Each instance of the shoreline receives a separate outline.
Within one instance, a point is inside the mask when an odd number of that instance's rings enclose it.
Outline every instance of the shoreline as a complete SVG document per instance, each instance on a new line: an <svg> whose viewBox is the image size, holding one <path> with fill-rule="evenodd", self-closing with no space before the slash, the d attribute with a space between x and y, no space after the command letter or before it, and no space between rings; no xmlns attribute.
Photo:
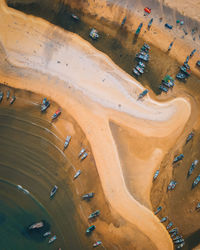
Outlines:
<svg viewBox="0 0 200 250"><path fill-rule="evenodd" d="M136 123L136 127L141 133L141 127L146 124L144 120L151 120L152 125L158 122L157 127L161 127L159 132L154 128L147 126L143 129L142 134L150 134L165 137L172 135L176 135L174 139L182 132L185 124L189 118L191 110L189 102L180 98L161 105L147 97L143 103L137 103L133 100L143 88L127 74L120 70L111 60L78 37L70 33L66 33L50 24L37 18L29 17L19 19L26 16L18 13L19 28L25 20L29 20L31 24L28 28L29 32L23 42L23 54L22 48L14 43L19 39L21 31L17 30L15 33L15 41L10 40L8 30L6 40L4 34L1 41L6 51L8 59L16 75L21 69L28 70L32 69L43 74L47 73L50 75L45 77L47 82L42 77L38 82L31 85L31 76L28 82L28 75L19 73L18 77L11 76L10 84L19 88L24 88L39 93L51 96L51 98L59 103L64 109L69 110L71 114L83 129L91 145L102 184L105 194L111 205L119 214L124 215L127 220L136 225L159 247L166 246L166 249L172 249L171 241L163 226L159 224L159 220L147 209L136 202L127 190L123 177L117 153L115 144L108 125L108 119L114 117L123 125L125 116L126 123L133 127L132 122ZM78 65L78 56L83 58L86 54L90 54L86 61L80 61L88 64L95 63L95 67L96 71L89 71L93 74L92 83L80 68L82 82L74 75L73 59L68 64L68 68L72 67L71 72L63 74L66 65L57 65L58 58L63 63L64 57L71 58L70 55L75 57L76 68ZM42 31L39 36L41 44L46 46L47 51L51 47L52 55L43 54L44 51L31 42L36 41L33 27L36 20ZM112 72L107 76L109 80L107 84L111 83L108 89L104 90L99 84L101 77L98 76L106 69ZM126 96L126 88L119 83L119 79L124 81L128 88L132 83L131 87L136 93L132 96ZM4 12L4 16L7 22L13 25L8 16ZM32 51L36 49L39 55L32 57ZM9 14L15 16L15 11L7 10ZM124 109L119 109L118 104L119 99ZM168 112L168 123L164 117L165 112ZM53 37L48 32L53 28ZM133 208L138 217L132 214ZM60 49L62 42L66 47ZM181 113L177 122L177 118L177 113ZM115 191L116 183L120 186ZM114 93L110 94L110 89L114 90ZM47 61L42 61L44 56ZM185 109L185 114L180 112ZM145 225L140 225L142 220ZM117 176L113 176L113 170ZM156 107L158 112L153 111ZM136 108L137 112L131 110ZM140 119L132 118L134 117L140 117ZM24 78L20 82L20 77ZM95 94L95 99L91 97ZM100 98L98 102L96 96ZM153 228L155 232L150 232ZM111 159L110 155L115 156ZM95 87L91 88L94 83ZM15 79L17 83L13 83ZM64 99L67 95L68 99ZM110 183L111 178L113 183Z"/></svg>

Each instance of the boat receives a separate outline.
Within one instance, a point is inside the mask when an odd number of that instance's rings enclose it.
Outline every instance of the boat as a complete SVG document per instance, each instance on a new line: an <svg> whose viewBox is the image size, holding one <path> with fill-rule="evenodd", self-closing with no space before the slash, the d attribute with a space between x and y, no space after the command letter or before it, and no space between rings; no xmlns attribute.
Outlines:
<svg viewBox="0 0 200 250"><path fill-rule="evenodd" d="M153 18L152 17L148 24L148 30L149 30L153 22Z"/></svg>
<svg viewBox="0 0 200 250"><path fill-rule="evenodd" d="M58 189L59 188L55 185L51 191L50 195L50 199L54 197L52 196L54 196Z"/></svg>
<svg viewBox="0 0 200 250"><path fill-rule="evenodd" d="M170 237L172 238L176 236L177 234L177 232L175 232L171 234Z"/></svg>
<svg viewBox="0 0 200 250"><path fill-rule="evenodd" d="M173 225L173 223L171 222L167 225L166 229L169 230Z"/></svg>
<svg viewBox="0 0 200 250"><path fill-rule="evenodd" d="M99 37L98 31L96 29L92 28L92 31L91 29L89 36L90 34L90 36L93 40L97 40Z"/></svg>
<svg viewBox="0 0 200 250"><path fill-rule="evenodd" d="M180 70L186 74L188 76L192 75L191 74L191 71L190 70L183 66L182 67L181 65Z"/></svg>
<svg viewBox="0 0 200 250"><path fill-rule="evenodd" d="M196 209L199 209L200 207L200 202L199 202L196 207Z"/></svg>
<svg viewBox="0 0 200 250"><path fill-rule="evenodd" d="M161 223L165 222L168 218L167 216L165 217L163 217L160 221Z"/></svg>
<svg viewBox="0 0 200 250"><path fill-rule="evenodd" d="M93 246L94 247L96 247L102 244L102 242L100 241L98 241L94 243Z"/></svg>
<svg viewBox="0 0 200 250"><path fill-rule="evenodd" d="M165 25L166 28L171 29L173 28L173 26L167 23Z"/></svg>
<svg viewBox="0 0 200 250"><path fill-rule="evenodd" d="M141 74L145 73L144 72L144 69L138 65L134 68Z"/></svg>
<svg viewBox="0 0 200 250"><path fill-rule="evenodd" d="M42 112L46 111L49 106L50 106L50 101L46 100L45 103L43 99L43 102L41 106L41 112Z"/></svg>
<svg viewBox="0 0 200 250"><path fill-rule="evenodd" d="M147 55L149 51L149 48L151 47L147 48L149 47L146 47L150 45L144 46L146 45L143 45L140 51L140 53L145 52Z"/></svg>
<svg viewBox="0 0 200 250"><path fill-rule="evenodd" d="M176 76L177 79L181 80L185 80L185 79L187 76L183 73L179 72Z"/></svg>
<svg viewBox="0 0 200 250"><path fill-rule="evenodd" d="M154 213L155 215L159 213L162 209L162 205L161 207L160 205Z"/></svg>
<svg viewBox="0 0 200 250"><path fill-rule="evenodd" d="M196 51L196 49L193 49L193 50L190 55L190 58L193 56Z"/></svg>
<svg viewBox="0 0 200 250"><path fill-rule="evenodd" d="M100 215L100 210L96 210L96 211L90 214L88 218L89 219L95 218L96 217Z"/></svg>
<svg viewBox="0 0 200 250"><path fill-rule="evenodd" d="M94 197L94 193L92 192L90 193L88 193L82 196L82 199L87 200L93 197Z"/></svg>
<svg viewBox="0 0 200 250"><path fill-rule="evenodd" d="M192 173L194 169L198 163L198 160L194 160L196 161L193 161L187 174L187 177L189 177Z"/></svg>
<svg viewBox="0 0 200 250"><path fill-rule="evenodd" d="M147 7L145 7L144 10L145 13L150 14L151 13L151 9Z"/></svg>
<svg viewBox="0 0 200 250"><path fill-rule="evenodd" d="M1 90L0 92L0 103L3 99L3 96L4 94Z"/></svg>
<svg viewBox="0 0 200 250"><path fill-rule="evenodd" d="M158 170L157 170L154 175L153 177L153 181L155 181L156 180L158 176L160 171Z"/></svg>
<svg viewBox="0 0 200 250"><path fill-rule="evenodd" d="M182 237L181 239L179 239L175 241L174 240L174 244L179 244L185 241L184 240Z"/></svg>
<svg viewBox="0 0 200 250"><path fill-rule="evenodd" d="M176 228L174 228L170 230L169 233L172 234L176 232L177 233L178 233L178 229Z"/></svg>
<svg viewBox="0 0 200 250"><path fill-rule="evenodd" d="M199 59L196 63L196 66L199 67L200 67L200 61Z"/></svg>
<svg viewBox="0 0 200 250"><path fill-rule="evenodd" d="M81 161L83 161L88 155L88 153L86 152L82 154L84 155L81 156Z"/></svg>
<svg viewBox="0 0 200 250"><path fill-rule="evenodd" d="M7 99L7 101L10 97L10 91L8 90L6 95Z"/></svg>
<svg viewBox="0 0 200 250"><path fill-rule="evenodd" d="M10 101L10 105L14 103L16 99L16 97L14 96L12 96Z"/></svg>
<svg viewBox="0 0 200 250"><path fill-rule="evenodd" d="M123 27L126 21L127 17L125 16L122 21L121 26L122 27Z"/></svg>
<svg viewBox="0 0 200 250"><path fill-rule="evenodd" d="M48 244L52 243L53 242L57 239L56 235L55 235L49 239Z"/></svg>
<svg viewBox="0 0 200 250"><path fill-rule="evenodd" d="M186 58L186 61L183 63L188 63L190 58L188 55Z"/></svg>
<svg viewBox="0 0 200 250"><path fill-rule="evenodd" d="M142 60L148 62L149 60L149 56L147 53L146 55L139 53L137 53L136 56L137 59Z"/></svg>
<svg viewBox="0 0 200 250"><path fill-rule="evenodd" d="M74 180L75 179L81 174L81 170L78 170L74 176Z"/></svg>
<svg viewBox="0 0 200 250"><path fill-rule="evenodd" d="M170 88L172 87L170 83L168 82L163 81L162 83L165 87Z"/></svg>
<svg viewBox="0 0 200 250"><path fill-rule="evenodd" d="M48 231L44 233L43 236L43 237L47 237L48 236L52 234L50 233L52 232Z"/></svg>
<svg viewBox="0 0 200 250"><path fill-rule="evenodd" d="M183 66L187 68L188 69L190 69L190 67L188 63L186 62L184 62Z"/></svg>
<svg viewBox="0 0 200 250"><path fill-rule="evenodd" d="M90 226L88 229L87 227L86 234L90 234L91 232L95 230L96 226L94 225Z"/></svg>
<svg viewBox="0 0 200 250"><path fill-rule="evenodd" d="M64 144L64 148L65 150L68 146L70 142L71 138L71 136L67 136Z"/></svg>
<svg viewBox="0 0 200 250"><path fill-rule="evenodd" d="M23 191L25 194L29 194L29 191L28 190L23 188L21 185L17 185L17 187L18 189Z"/></svg>
<svg viewBox="0 0 200 250"><path fill-rule="evenodd" d="M182 248L185 244L185 242L183 242L179 245L175 247L178 249Z"/></svg>
<svg viewBox="0 0 200 250"><path fill-rule="evenodd" d="M188 136L186 140L186 144L193 138L194 134L192 131Z"/></svg>
<svg viewBox="0 0 200 250"><path fill-rule="evenodd" d="M80 21L80 18L76 15L75 14L71 14L71 18L76 21Z"/></svg>
<svg viewBox="0 0 200 250"><path fill-rule="evenodd" d="M145 64L143 62L139 61L138 64L140 66L143 68L145 68Z"/></svg>
<svg viewBox="0 0 200 250"><path fill-rule="evenodd" d="M160 90L166 93L167 93L169 89L166 87L162 85L160 85L159 88Z"/></svg>
<svg viewBox="0 0 200 250"><path fill-rule="evenodd" d="M177 236L172 240L174 241L184 238L181 236Z"/></svg>
<svg viewBox="0 0 200 250"><path fill-rule="evenodd" d="M140 35L139 34L143 25L143 23L140 23L140 24L137 29L135 33L136 35Z"/></svg>
<svg viewBox="0 0 200 250"><path fill-rule="evenodd" d="M85 149L83 147L80 152L78 157L80 158L83 154L85 151Z"/></svg>
<svg viewBox="0 0 200 250"><path fill-rule="evenodd" d="M171 180L167 188L167 190L173 190L176 186L177 183L175 182L177 181Z"/></svg>
<svg viewBox="0 0 200 250"><path fill-rule="evenodd" d="M61 110L59 108L52 116L52 120L56 119L61 113Z"/></svg>
<svg viewBox="0 0 200 250"><path fill-rule="evenodd" d="M200 181L200 174L199 174L192 184L192 188L196 187Z"/></svg>
<svg viewBox="0 0 200 250"><path fill-rule="evenodd" d="M141 93L139 94L138 99L138 100L142 98L147 95L147 94L149 91L150 90L146 89Z"/></svg>
<svg viewBox="0 0 200 250"><path fill-rule="evenodd" d="M173 45L174 41L172 42L171 42L168 48L168 51L170 51Z"/></svg>
<svg viewBox="0 0 200 250"><path fill-rule="evenodd" d="M28 228L30 230L39 229L43 227L44 226L44 222L42 221L35 223L30 225Z"/></svg>
<svg viewBox="0 0 200 250"><path fill-rule="evenodd" d="M133 68L133 74L137 76L141 76L140 75L139 71L135 68Z"/></svg>
<svg viewBox="0 0 200 250"><path fill-rule="evenodd" d="M181 153L180 155L174 158L173 163L175 163L183 159L184 157L183 153L182 155Z"/></svg>
<svg viewBox="0 0 200 250"><path fill-rule="evenodd" d="M164 84L168 87L173 87L174 86L174 82L175 82L173 78L171 76L167 75L163 78L162 83Z"/></svg>

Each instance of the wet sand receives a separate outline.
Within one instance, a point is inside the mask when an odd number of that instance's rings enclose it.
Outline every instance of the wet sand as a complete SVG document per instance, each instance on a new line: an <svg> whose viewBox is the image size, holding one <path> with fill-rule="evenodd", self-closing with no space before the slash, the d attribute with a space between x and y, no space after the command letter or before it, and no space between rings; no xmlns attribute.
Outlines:
<svg viewBox="0 0 200 250"><path fill-rule="evenodd" d="M77 107L79 112L73 107L73 116L77 117L76 118L80 123L84 129L85 132L90 141L93 150L95 154L95 159L97 163L97 167L98 171L100 174L101 181L102 181L105 194L112 206L114 205L114 208L117 209L118 213L122 213L123 210L119 203L117 208L115 203L115 206L113 202L113 197L112 197L108 194L108 190L105 189L108 188L108 181L105 186L104 184L106 184L102 180L102 174L104 174L105 178L105 174L101 171L106 171L106 175L110 177L112 176L113 170L109 173L107 169L115 164L116 162L111 164L110 155L106 158L106 151L110 153L112 153L110 149L104 145L108 144L110 146L111 145L113 145L113 141L111 140L109 142L102 139L103 134L107 140L109 137L109 133L107 133L109 128L106 124L103 124L103 114L105 111L100 108L99 105L95 105L95 109L94 111L94 107L92 112L94 112L92 115L88 114L88 107L89 109L87 102L84 100L80 98L78 102L82 104L87 105L83 108L78 105L75 106ZM160 130L158 131L157 136L163 137L166 132L166 137L169 136L173 136L174 140L176 140L177 136L181 133L185 123L189 117L185 114L187 113L181 115L181 112L179 112L179 118L176 115L176 120L175 117L170 122L165 120L173 115L167 112L167 109L170 113L170 109L165 108L165 105L161 105L164 109L165 111L165 115L168 114L168 118L161 115L163 114L157 114L153 112L155 114L151 115L147 113L152 110L159 104L152 102L149 97L144 103L140 103L136 108L137 112L135 111L130 111L129 106L129 102L125 101L121 95L121 98L117 89L115 95L111 95L114 99L109 103L106 99L103 104L101 99L101 103L105 107L113 108L118 111L116 111L112 110L112 111L108 109L106 116L106 120L109 116L112 120L113 119L117 120L118 123L123 124L125 119L126 121L126 126L127 124L131 127L131 123L133 122L133 118L128 116L130 115L129 114L136 116L138 118L139 116L141 120L144 119L160 120L161 123L163 127L159 126L155 127ZM33 65L31 60L33 60L29 58L25 58L26 56L23 58L21 57L19 62L19 58L16 58L17 53L16 52L9 54L7 49L9 61L18 65L22 65L25 61L27 68L28 64L30 68ZM17 79L16 74L22 75L25 77L27 71L20 70L14 67L15 68L13 68L15 72L13 76L14 77L8 78L4 77L4 79L8 80L9 78L9 84L19 87L18 82L16 86L14 83L14 79L16 81ZM188 101L183 101L185 100L181 98L175 102L171 102L171 107L177 102L176 110L178 107L181 111L182 108L187 110L190 111L189 104L188 106ZM37 87L34 86L30 87L30 85L25 82L24 83L24 79L21 79L20 87L29 89L31 88L35 90L33 91L45 93L44 92L44 88L42 88L38 85ZM149 124L147 127L144 122L142 122L143 126L142 127L144 128L142 132L145 136L149 135L150 133L154 135L155 135L155 133L149 125L156 125L156 122L150 122L149 120ZM49 85L53 88L52 83L56 82L60 86L58 87L63 88L63 83L55 77L55 71L54 74L54 79L50 78ZM49 92L51 96L54 92L54 97L55 99L59 99L59 98L63 100L64 99L59 97L62 95L57 93L59 92L54 89L53 90L55 91L49 90L47 91ZM138 122L137 119L134 119L135 125L134 124L134 129L141 132L141 121ZM124 75L120 73L120 78L121 80L124 76L126 79L126 81L133 83L133 82L129 77ZM121 108L120 110L115 103L116 100L120 100L120 103L122 103L122 110ZM71 100L70 101L61 103L62 102L58 103L63 106L63 103L66 103L69 109L69 107L72 107L70 104ZM177 118L182 125L176 123L176 128L172 127L172 123L174 125ZM133 217L132 223L134 221L136 225L137 225L141 224L141 220L138 224L133 215L132 219ZM149 235L150 232L146 230L146 232L143 227L142 231L146 233L145 234ZM101 122L102 124L102 130L100 130L105 132L103 133L99 133ZM90 93L84 90L84 92L84 94L90 94L88 95L91 99L91 97ZM126 220L129 216L129 221L131 217L129 212L126 216ZM128 84L124 83L124 85L128 90L129 88ZM90 121L89 123L85 121L86 117L91 120ZM143 210L147 212L144 208L140 206L141 213ZM162 246L167 246L165 242L161 242ZM105 153L103 154L105 159L101 160L103 151ZM149 106L146 111L144 108L145 105ZM163 152L158 152L159 157L161 157L162 153ZM151 240L155 241L155 239L151 234ZM108 64L109 65L109 69L114 71L112 67ZM95 126L94 119L96 119L95 123L98 123L98 126ZM97 151L102 149L101 153L100 155ZM137 88L141 89L138 84L136 84ZM118 113L119 110L122 113L123 110L123 115ZM114 195L113 190L109 190L112 192L110 194ZM53 44L49 44L50 47L53 48ZM89 91L95 91L94 87ZM133 97L135 96L140 92L135 92L135 94ZM13 61L14 57L18 60L17 61ZM81 88L80 90L80 84L79 86L79 91L83 91ZM98 93L93 92L92 92L92 96L95 93L95 95ZM150 174L152 174L150 176L152 176L153 172L153 168ZM39 66L34 64L34 68L35 67ZM11 49L12 45L10 42L10 47ZM102 144L100 148L98 144ZM73 86L68 86L73 89ZM74 93L78 90L73 90ZM111 97L108 94L107 98ZM141 113L140 115L138 112L139 110ZM104 161L107 159L108 163ZM147 174L149 179L150 181L149 175L149 174ZM73 42L78 40L74 39ZM118 171L119 170L115 168L115 172L116 170ZM29 79L29 82L31 82L31 79ZM97 135L97 131L99 135L98 137ZM98 98L96 101L99 102ZM177 111L174 110L172 113ZM183 119L183 122L180 120L181 119ZM147 226L146 219L145 221L145 222ZM47 59L52 59L51 57ZM107 63L107 58L106 60L104 59ZM32 78L33 76L33 71L32 73ZM99 141L97 142L97 137ZM111 177L110 179L109 177L109 182L111 179ZM48 65L45 66L48 68ZM96 136L93 135L96 133ZM88 44L86 47L88 48ZM99 88L99 90L103 90L101 89ZM80 114L81 112L81 116L80 118ZM164 122L162 121L164 118ZM151 216L153 216L154 217L152 213ZM158 242L155 244L159 244ZM113 87L115 86L110 85ZM94 105L93 101L92 104ZM84 119L81 121L79 120ZM23 59L23 61L20 60ZM71 66L70 63L69 66ZM39 68L36 69L39 70ZM118 167L120 167L119 164ZM159 227L158 224L157 227ZM59 34L58 32L57 35ZM69 35L68 38L69 40ZM77 113L74 112L76 111ZM100 115L101 117L98 116ZM173 131L175 130L176 132ZM95 149L97 150L96 152ZM135 211L136 212L137 208Z"/></svg>

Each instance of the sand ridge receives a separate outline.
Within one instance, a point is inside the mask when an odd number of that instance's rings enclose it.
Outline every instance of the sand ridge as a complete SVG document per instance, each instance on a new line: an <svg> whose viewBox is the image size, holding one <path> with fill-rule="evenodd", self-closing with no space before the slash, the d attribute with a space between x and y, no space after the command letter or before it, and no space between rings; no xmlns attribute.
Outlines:
<svg viewBox="0 0 200 250"><path fill-rule="evenodd" d="M76 35L62 30L38 18L29 17L16 11L9 9L2 3L0 7L0 11L4 21L1 25L0 40L6 52L7 58L11 65L21 68L33 69L44 74L48 74L51 81L41 84L39 81L32 85L27 81L16 82L12 81L11 85L19 88L23 88L49 96L70 113L77 121L84 131L91 145L98 171L105 194L112 208L129 221L134 224L150 238L159 249L173 249L171 240L163 225L160 224L156 216L148 209L135 200L128 190L123 175L115 142L112 135L109 124L109 119L115 119L121 124L125 124L141 132L141 134L150 136L167 137L174 135L174 140L179 136L190 116L191 109L189 101L183 98L178 98L169 102L161 103L154 101L148 96L143 102L136 101L138 95L143 89L141 85L126 73L121 70L106 56L92 47L91 45ZM164 152L160 149L158 158L162 158ZM127 89L131 88L131 94ZM51 83L54 78L54 84Z"/></svg>

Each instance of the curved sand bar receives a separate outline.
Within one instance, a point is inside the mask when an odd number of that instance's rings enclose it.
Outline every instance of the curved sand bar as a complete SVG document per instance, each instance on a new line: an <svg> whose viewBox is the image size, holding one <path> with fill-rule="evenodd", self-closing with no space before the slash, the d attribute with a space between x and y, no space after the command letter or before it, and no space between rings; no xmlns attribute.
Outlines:
<svg viewBox="0 0 200 250"><path fill-rule="evenodd" d="M148 96L142 101L137 101L137 96L144 88L134 79L113 63L107 56L93 48L90 44L74 34L62 30L41 19L27 16L9 8L2 2L0 6L0 13L3 20L0 24L0 41L6 55L6 61L13 66L13 74L9 76L0 68L2 77L12 86L28 90L50 97L75 118L84 131L91 145L101 182L106 196L112 208L128 221L134 224L155 244L158 249L173 249L173 244L164 226L159 223L159 219L147 208L134 199L126 187L115 142L112 135L109 124L110 118L120 124L136 129L142 135L152 137L165 138L174 142L182 131L191 113L190 103L185 98L178 98L168 102L160 103L153 100ZM150 192L152 176L155 169L164 155L164 150L155 147L155 151L151 158L151 171L146 177L144 172L145 185ZM41 78L35 78L34 73L41 74ZM29 72L28 77L21 72Z"/></svg>

